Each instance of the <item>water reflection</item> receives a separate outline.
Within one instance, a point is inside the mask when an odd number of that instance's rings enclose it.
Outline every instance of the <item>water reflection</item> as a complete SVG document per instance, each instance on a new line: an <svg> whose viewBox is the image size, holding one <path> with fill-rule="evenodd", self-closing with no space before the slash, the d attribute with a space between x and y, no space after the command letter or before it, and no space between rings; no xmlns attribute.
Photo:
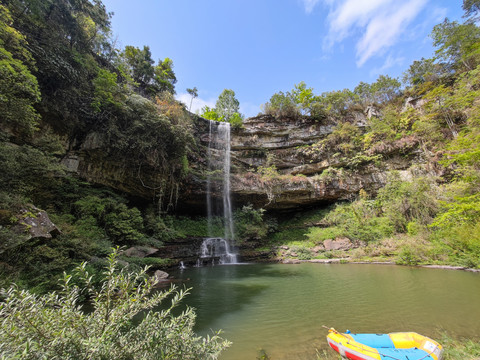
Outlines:
<svg viewBox="0 0 480 360"><path fill-rule="evenodd" d="M340 330L350 329L356 332L369 332L416 331L432 338L438 337L439 330L446 329L450 335L461 337L480 337L480 308L477 303L480 296L480 275L456 271L373 265L332 265L314 264L286 265L233 265L186 269L177 275L184 280L187 287L194 287L186 302L197 309L197 332L207 334L212 329L223 329L225 337L235 344L222 356L223 360L255 359L259 349L264 349L272 359L315 359L316 349L326 348L325 331L321 325L332 326Z"/></svg>

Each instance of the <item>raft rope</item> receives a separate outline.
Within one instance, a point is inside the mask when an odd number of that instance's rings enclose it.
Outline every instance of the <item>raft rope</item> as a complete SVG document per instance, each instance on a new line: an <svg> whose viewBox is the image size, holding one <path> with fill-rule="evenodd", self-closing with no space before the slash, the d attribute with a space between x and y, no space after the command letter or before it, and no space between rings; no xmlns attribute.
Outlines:
<svg viewBox="0 0 480 360"><path fill-rule="evenodd" d="M372 351L362 347L354 343L349 342L351 339L347 337L344 333L341 333L333 328L328 328L327 326L323 325L322 326L322 327L327 329L330 331L335 332L335 333L344 337L349 345L356 347L362 350L362 351L377 354L377 353L382 356L391 358L395 360L403 360L405 359L400 359L389 355L383 354L377 349L377 352ZM415 360L423 360L425 359L434 353L434 352L438 347L439 346L435 346L435 347L431 352L424 356ZM367 344L362 346L367 347ZM414 360L416 359L411 359Z"/></svg>

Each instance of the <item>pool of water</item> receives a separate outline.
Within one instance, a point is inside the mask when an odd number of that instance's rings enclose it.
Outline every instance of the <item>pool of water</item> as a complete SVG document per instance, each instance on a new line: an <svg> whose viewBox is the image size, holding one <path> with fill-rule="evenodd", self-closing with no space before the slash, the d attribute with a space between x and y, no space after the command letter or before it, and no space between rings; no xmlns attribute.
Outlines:
<svg viewBox="0 0 480 360"><path fill-rule="evenodd" d="M232 346L222 354L221 360L255 359L263 349L272 360L288 359L293 360L316 359L316 353L328 348L325 338L327 331L322 325L342 331L349 329L353 332L384 333L398 331L414 331L436 339L443 330L455 337L480 338L480 274L459 271L379 265L331 264L318 264L305 263L294 265L270 264L255 264L189 268L175 274L186 286L193 288L185 303L196 308L197 318L196 332L203 335L211 333L211 329L222 329L224 337L233 342Z"/></svg>

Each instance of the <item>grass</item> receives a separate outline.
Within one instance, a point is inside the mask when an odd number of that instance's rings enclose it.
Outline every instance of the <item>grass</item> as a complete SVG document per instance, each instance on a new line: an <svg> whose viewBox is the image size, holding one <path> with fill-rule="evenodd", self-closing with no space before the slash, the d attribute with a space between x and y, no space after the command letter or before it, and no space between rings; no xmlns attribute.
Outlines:
<svg viewBox="0 0 480 360"><path fill-rule="evenodd" d="M452 338L447 335L449 334L443 334L440 342L444 347L444 351L443 360L480 360L480 341L476 341L471 339L461 339L457 340Z"/></svg>

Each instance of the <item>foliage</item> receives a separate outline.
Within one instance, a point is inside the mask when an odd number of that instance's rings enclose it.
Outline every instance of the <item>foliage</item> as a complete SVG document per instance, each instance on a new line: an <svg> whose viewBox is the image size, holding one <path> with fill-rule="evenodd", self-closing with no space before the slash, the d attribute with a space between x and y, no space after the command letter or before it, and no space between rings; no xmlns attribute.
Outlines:
<svg viewBox="0 0 480 360"><path fill-rule="evenodd" d="M42 358L57 359L78 358L101 359L111 358L124 359L178 358L187 359L215 359L229 343L223 340L215 333L213 337L202 338L195 335L193 331L195 315L192 309L187 307L180 315L175 316L172 312L189 292L173 288L167 291L152 293L154 282L146 276L146 269L136 274L118 270L118 252L114 251L109 257L100 288L95 288L84 263L75 270L80 286L74 284L74 276L64 275L61 292L37 296L13 286L4 293L4 301L0 306L2 325L0 332L2 355L7 358ZM86 295L93 310L86 312L82 311L82 297ZM151 311L170 298L172 303L161 310Z"/></svg>
<svg viewBox="0 0 480 360"><path fill-rule="evenodd" d="M311 162L317 161L328 156L336 157L337 158L341 156L352 156L352 160L349 165L355 167L357 162L362 158L360 162L374 160L378 158L376 156L367 158L365 155L359 154L357 155L357 159L353 159L353 155L361 150L362 139L362 135L357 126L347 122L343 122L334 127L331 133L329 134L323 139L309 146L306 146L298 149L299 153L300 153Z"/></svg>
<svg viewBox="0 0 480 360"><path fill-rule="evenodd" d="M120 86L117 82L118 77L116 73L113 73L105 69L99 69L97 76L93 81L94 87L94 99L92 103L93 108L98 112L110 106L114 106L116 108L120 108L122 104L126 97L126 90Z"/></svg>
<svg viewBox="0 0 480 360"><path fill-rule="evenodd" d="M235 236L237 240L243 241L251 239L262 239L267 235L268 231L268 224L263 220L264 213L264 209L254 209L252 205L251 204L243 206L240 210L235 211L234 215L235 227Z"/></svg>
<svg viewBox="0 0 480 360"><path fill-rule="evenodd" d="M460 24L456 21L450 21L446 18L444 22L435 26L432 31L431 36L433 40L433 45L437 48L436 52L436 58L448 64L452 67L468 70L472 70L479 64L480 56L480 29L473 23L468 23Z"/></svg>
<svg viewBox="0 0 480 360"><path fill-rule="evenodd" d="M239 112L239 101L235 97L235 91L228 89L224 89L222 93L220 94L215 107L211 108L205 104L201 111L200 116L206 119L221 122L228 122L235 128L242 128L243 124L243 116Z"/></svg>
<svg viewBox="0 0 480 360"><path fill-rule="evenodd" d="M29 197L37 195L46 184L55 182L55 177L63 173L62 167L51 157L40 150L28 145L24 145L20 146L5 142L0 141L0 166L2 170L0 173L0 192L7 191L10 193L14 193Z"/></svg>
<svg viewBox="0 0 480 360"><path fill-rule="evenodd" d="M317 99L318 103L324 108L326 112L332 115L337 117L345 115L350 106L355 103L355 96L353 92L348 89L334 91L326 92L322 93Z"/></svg>
<svg viewBox="0 0 480 360"><path fill-rule="evenodd" d="M191 108L193 101L194 98L198 97L198 90L195 86L193 89L189 88L186 89L187 93L191 95L192 96L189 108L189 112L191 109Z"/></svg>
<svg viewBox="0 0 480 360"><path fill-rule="evenodd" d="M271 97L269 102L265 103L263 106L263 110L266 114L271 115L277 118L289 117L294 118L298 117L300 114L298 109L296 105L295 95L289 92L285 93L281 92L276 93Z"/></svg>
<svg viewBox="0 0 480 360"><path fill-rule="evenodd" d="M306 83L302 81L294 86L294 90L292 91L292 95L294 98L300 109L303 114L314 115L315 111L313 105L316 99L313 92L313 88L307 88Z"/></svg>
<svg viewBox="0 0 480 360"><path fill-rule="evenodd" d="M92 195L83 198L75 202L75 207L80 219L91 218L95 218L98 226L105 229L106 233L115 244L122 245L128 245L141 244L146 241L143 231L143 219L139 210L135 208L129 208L123 203L113 198L102 198Z"/></svg>
<svg viewBox="0 0 480 360"><path fill-rule="evenodd" d="M217 99L215 107L217 113L218 113L219 117L224 119L224 121L229 122L232 117L233 117L235 113L239 114L239 101L236 99L234 90L229 89L224 89Z"/></svg>
<svg viewBox="0 0 480 360"><path fill-rule="evenodd" d="M381 211L391 222L397 232L402 232L406 231L408 223L416 220L419 224L426 225L430 224L438 211L439 207L437 199L437 186L432 179L419 177L411 181L403 181L399 178L398 173L393 172L389 177L387 184L378 193L376 200L376 205Z"/></svg>
<svg viewBox="0 0 480 360"><path fill-rule="evenodd" d="M14 25L16 30L22 34L28 44L28 50L32 55L33 61L28 69L36 76L41 93L42 101L39 110L44 122L49 123L54 129L61 130L65 132L72 131L72 127L89 122L94 118L94 114L89 105L91 101L92 87L91 80L97 72L96 56L103 59L111 55L111 48L108 44L110 22L104 6L100 1L78 0L79 1L59 0L46 6L43 1L37 0L28 1L28 6L23 0L12 0L6 5L15 21Z"/></svg>
<svg viewBox="0 0 480 360"><path fill-rule="evenodd" d="M392 78L387 75L380 75L376 81L376 82L371 85L374 99L378 103L386 103L391 101L397 97L400 93L401 83L396 78Z"/></svg>
<svg viewBox="0 0 480 360"><path fill-rule="evenodd" d="M432 227L443 229L455 226L472 225L480 222L480 195L479 193L470 196L460 197L456 197L453 202L443 202L442 209L431 224Z"/></svg>
<svg viewBox="0 0 480 360"><path fill-rule="evenodd" d="M243 118L241 114L237 112L230 117L229 122L234 129L239 129L243 128Z"/></svg>
<svg viewBox="0 0 480 360"><path fill-rule="evenodd" d="M435 63L435 59L426 59L422 57L421 60L415 60L410 66L404 73L402 79L405 84L409 86L413 86L433 81L433 82L439 80L440 78L445 72L444 66L441 64Z"/></svg>
<svg viewBox="0 0 480 360"><path fill-rule="evenodd" d="M142 49L132 46L126 46L122 54L122 57L127 65L126 69L128 70L130 75L133 80L135 85L142 95L154 96L162 92L166 91L170 93L175 93L174 86L177 80L173 68L173 61L167 57L163 60L159 60L157 65L153 67L154 61L151 57L150 47L146 46Z"/></svg>
<svg viewBox="0 0 480 360"><path fill-rule="evenodd" d="M473 22L477 20L480 12L480 4L479 0L463 0L463 2L462 7L465 12L464 18L465 17L469 18L470 19L468 20Z"/></svg>
<svg viewBox="0 0 480 360"><path fill-rule="evenodd" d="M444 333L440 341L444 348L443 359L448 360L477 360L480 356L480 344L476 341L472 339L455 339L451 337L446 333ZM464 4L465 3L469 0L465 0Z"/></svg>
<svg viewBox="0 0 480 360"><path fill-rule="evenodd" d="M36 127L39 117L33 105L40 100L40 93L36 77L32 74L28 65L32 66L33 61L30 53L26 47L25 37L12 27L13 20L8 9L0 4L0 116L4 124L8 125L18 132L21 133L31 134Z"/></svg>
<svg viewBox="0 0 480 360"><path fill-rule="evenodd" d="M333 239L337 237L346 237L352 240L359 240L367 242L381 239L390 236L394 234L394 228L389 218L385 217L377 216L374 205L371 201L358 200L350 204L338 204L333 211L326 216L324 221L330 224L330 227L325 228L311 227L306 234L309 239L317 243L329 239Z"/></svg>
<svg viewBox="0 0 480 360"><path fill-rule="evenodd" d="M215 108L211 108L206 105L202 108L200 115L202 117L208 120L210 120L222 122L224 121L224 118L218 114L218 113Z"/></svg>

